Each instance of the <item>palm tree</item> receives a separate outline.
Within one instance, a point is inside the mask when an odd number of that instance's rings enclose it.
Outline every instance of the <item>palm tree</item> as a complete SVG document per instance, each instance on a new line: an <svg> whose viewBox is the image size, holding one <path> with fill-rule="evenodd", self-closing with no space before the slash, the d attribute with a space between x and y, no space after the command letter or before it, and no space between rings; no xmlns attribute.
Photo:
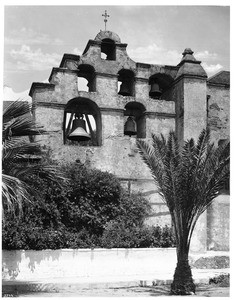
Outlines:
<svg viewBox="0 0 234 300"><path fill-rule="evenodd" d="M20 212L24 202L30 202L32 197L35 193L33 187L33 181L39 176L48 180L57 181L64 178L62 174L55 165L48 164L45 158L45 154L39 144L33 141L35 135L39 135L45 133L43 129L36 125L32 117L33 108L28 102L17 100L19 101L12 102L3 112L2 145L2 206L3 218L4 216L4 211L16 212Z"/></svg>
<svg viewBox="0 0 234 300"><path fill-rule="evenodd" d="M223 187L225 182L229 177L229 167L230 157L229 142L226 142L216 148L210 141L210 134L209 130L203 130L200 135L196 144L193 139L186 141L183 146L180 146L174 132L170 132L167 141L163 135L160 136L152 135L152 145L140 139L137 143L140 154L150 170L157 186L159 194L161 195L167 205L170 212L173 226L175 231L177 254L177 263L171 288L171 294L186 295L196 292L188 259L189 249L192 235L195 225L200 215L207 209Z"/></svg>

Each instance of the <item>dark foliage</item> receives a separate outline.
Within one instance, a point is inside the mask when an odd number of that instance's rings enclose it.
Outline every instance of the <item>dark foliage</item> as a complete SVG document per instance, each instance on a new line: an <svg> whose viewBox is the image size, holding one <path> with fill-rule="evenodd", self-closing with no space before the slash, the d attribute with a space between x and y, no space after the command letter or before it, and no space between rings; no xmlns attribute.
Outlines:
<svg viewBox="0 0 234 300"><path fill-rule="evenodd" d="M143 226L144 221L150 210L150 206L147 200L137 194L129 196L122 189L120 183L116 177L109 173L90 169L81 164L77 163L63 166L62 169L70 180L64 187L53 182L44 180L39 177L33 179L35 191L40 194L40 198L36 197L33 200L31 205L24 205L22 214L20 218L16 218L9 213L6 215L2 230L3 238L2 237L3 249L32 249L36 250L47 249L73 248L116 247L163 247L174 246L174 240L170 228L150 227Z"/></svg>
<svg viewBox="0 0 234 300"><path fill-rule="evenodd" d="M161 247L175 247L175 238L172 231L170 227L166 226L162 228L159 226L127 226L123 223L115 221L108 223L104 231L102 238L102 246L106 248L138 248Z"/></svg>
<svg viewBox="0 0 234 300"><path fill-rule="evenodd" d="M229 287L230 285L230 274L220 274L220 275L213 277L209 279L209 284L211 284L222 287Z"/></svg>

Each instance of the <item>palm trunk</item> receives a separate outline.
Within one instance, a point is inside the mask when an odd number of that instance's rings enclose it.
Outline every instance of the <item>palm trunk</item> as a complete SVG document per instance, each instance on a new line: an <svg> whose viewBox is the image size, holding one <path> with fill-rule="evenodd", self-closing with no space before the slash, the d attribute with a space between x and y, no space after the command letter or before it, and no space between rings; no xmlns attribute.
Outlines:
<svg viewBox="0 0 234 300"><path fill-rule="evenodd" d="M173 281L171 285L171 294L178 295L190 295L194 293L195 293L195 285L193 281L191 269L188 260L188 255L189 249L186 247L178 247L183 249L177 249L177 265L175 270L174 277Z"/></svg>

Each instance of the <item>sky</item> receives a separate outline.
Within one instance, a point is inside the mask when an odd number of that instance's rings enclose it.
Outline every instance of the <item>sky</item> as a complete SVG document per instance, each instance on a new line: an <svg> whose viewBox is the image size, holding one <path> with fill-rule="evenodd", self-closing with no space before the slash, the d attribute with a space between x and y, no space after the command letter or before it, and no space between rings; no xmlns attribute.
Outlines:
<svg viewBox="0 0 234 300"><path fill-rule="evenodd" d="M92 5L86 6L82 5L70 6L62 5L56 6L40 5L4 5L4 67L3 84L10 87L16 92L20 92L30 89L32 82L45 82L49 77L53 67L59 67L64 53L76 54L81 55L86 46L89 39L94 39L100 30L105 30L103 15L106 9L109 16L107 23L107 30L117 33L123 43L127 43L127 53L133 61L154 64L178 65L182 57L182 53L185 48L192 48L195 58L202 61L202 65L210 77L221 70L230 70L230 6L213 5L185 6L177 5L173 6L149 5L138 4L139 5Z"/></svg>

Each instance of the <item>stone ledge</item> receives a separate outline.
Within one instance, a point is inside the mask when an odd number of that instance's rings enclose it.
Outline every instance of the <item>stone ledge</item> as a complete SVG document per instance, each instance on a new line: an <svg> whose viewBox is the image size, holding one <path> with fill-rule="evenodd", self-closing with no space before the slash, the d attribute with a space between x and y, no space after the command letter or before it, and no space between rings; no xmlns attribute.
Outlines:
<svg viewBox="0 0 234 300"><path fill-rule="evenodd" d="M213 256L209 257L200 257L200 258L196 260L192 259L191 260L190 264L192 268L197 269L218 269L229 268L230 266L230 261L229 256Z"/></svg>
<svg viewBox="0 0 234 300"><path fill-rule="evenodd" d="M37 82L33 82L29 92L29 96L31 96L32 97L35 90L40 90L38 91L45 90L54 90L55 85L53 84L47 83Z"/></svg>

